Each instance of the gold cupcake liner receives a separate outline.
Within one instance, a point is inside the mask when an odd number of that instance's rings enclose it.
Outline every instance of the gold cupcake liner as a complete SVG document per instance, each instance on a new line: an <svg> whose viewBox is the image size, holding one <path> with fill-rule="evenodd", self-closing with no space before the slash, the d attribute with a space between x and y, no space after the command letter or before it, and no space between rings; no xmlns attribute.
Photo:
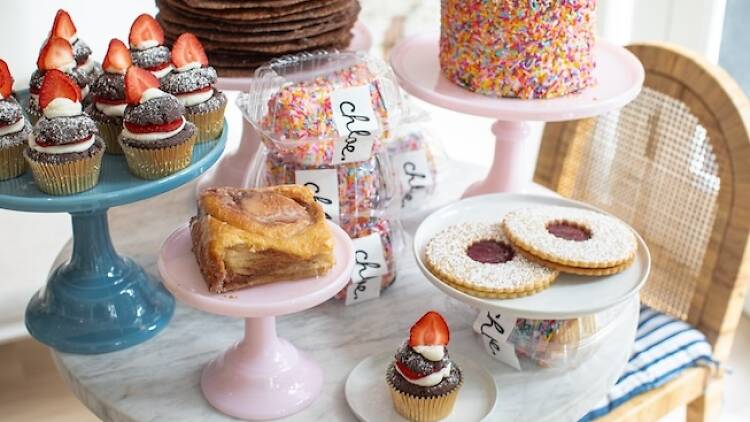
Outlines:
<svg viewBox="0 0 750 422"><path fill-rule="evenodd" d="M114 155L122 155L123 153L119 143L119 136L122 130L122 125L107 123L97 122L97 126L101 137L104 141L106 146L105 152Z"/></svg>
<svg viewBox="0 0 750 422"><path fill-rule="evenodd" d="M193 148L197 138L195 134L183 142L177 145L161 148L151 149L132 147L125 144L120 141L120 145L126 158L128 166L132 174L143 179L152 180L161 178L177 172L190 164L192 157Z"/></svg>
<svg viewBox="0 0 750 422"><path fill-rule="evenodd" d="M24 156L31 170L33 178L37 186L41 191L53 195L69 195L82 192L91 189L98 183L104 149L102 148L96 153L88 157L67 162L54 164L37 161L31 159L25 151Z"/></svg>
<svg viewBox="0 0 750 422"><path fill-rule="evenodd" d="M198 133L198 143L212 141L218 138L222 132L224 127L224 119L225 105L215 110L207 113L195 114L186 114L185 116L186 120L193 123L197 127Z"/></svg>
<svg viewBox="0 0 750 422"><path fill-rule="evenodd" d="M462 386L462 382L449 392L440 396L430 397L417 397L400 391L395 388L389 380L387 380L395 409L399 414L405 418L415 422L430 422L437 421L446 417L452 412L460 389Z"/></svg>
<svg viewBox="0 0 750 422"><path fill-rule="evenodd" d="M25 172L26 168L26 163L24 159L23 154L26 144L22 142L17 145L6 147L0 147L0 181L11 179L19 176Z"/></svg>

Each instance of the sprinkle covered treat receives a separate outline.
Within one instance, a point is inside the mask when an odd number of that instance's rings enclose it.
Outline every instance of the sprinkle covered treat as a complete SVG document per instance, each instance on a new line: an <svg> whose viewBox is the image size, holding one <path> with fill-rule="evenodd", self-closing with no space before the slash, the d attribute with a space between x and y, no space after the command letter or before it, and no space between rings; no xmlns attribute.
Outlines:
<svg viewBox="0 0 750 422"><path fill-rule="evenodd" d="M13 79L5 61L0 60L0 181L16 177L24 173L26 166L23 156L23 152L31 129L23 115L21 107L13 96Z"/></svg>
<svg viewBox="0 0 750 422"><path fill-rule="evenodd" d="M594 23L596 0L559 1L555 0L522 1L518 0L441 0L441 28L439 60L443 74L451 81L469 90L486 95L529 99L558 97L579 91L595 83L592 73L595 66L593 51L595 42Z"/></svg>
<svg viewBox="0 0 750 422"><path fill-rule="evenodd" d="M123 126L123 117L126 106L125 93L125 84L124 80L127 69L132 65L130 54L124 43L117 39L111 39L103 64L103 72L92 85L92 103L87 107L86 111L97 123L100 133L106 144L106 152L113 154L123 154L118 142L118 138Z"/></svg>
<svg viewBox="0 0 750 422"><path fill-rule="evenodd" d="M129 169L134 175L146 179L157 179L174 173L188 166L191 160L197 132L195 126L184 118L185 108L177 98L160 90L158 81L152 73L131 65L125 77L125 92L127 104L123 120L123 129L120 135L120 145L126 157Z"/></svg>
<svg viewBox="0 0 750 422"><path fill-rule="evenodd" d="M130 50L133 64L138 67L145 69L151 72L156 78L161 79L172 71L171 54L169 48L164 45L164 34L162 29L158 22L151 16L147 14L141 14L134 21L130 29L129 38Z"/></svg>
<svg viewBox="0 0 750 422"><path fill-rule="evenodd" d="M95 62L91 56L92 50L83 40L78 37L77 29L72 19L66 10L59 9L56 14L50 34L50 37L59 37L68 41L72 47L77 69L93 80L102 72L99 63ZM85 92L83 97L86 97Z"/></svg>
<svg viewBox="0 0 750 422"><path fill-rule="evenodd" d="M77 84L61 71L54 69L47 71L39 95L39 105L43 114L34 127L28 139L28 146L24 151L25 158L31 170L35 182L41 191L54 195L68 195L88 190L94 187L98 182L104 148L104 143L97 135L97 127L93 120L82 111L81 94Z"/></svg>
<svg viewBox="0 0 750 422"><path fill-rule="evenodd" d="M394 360L386 370L386 381L390 389L395 409L402 416L412 421L429 422L443 419L451 413L463 381L463 377L460 368L451 360L446 347L450 339L450 332L447 324L441 315L434 311L429 311L411 327L409 339L403 343L395 353Z"/></svg>
<svg viewBox="0 0 750 422"><path fill-rule="evenodd" d="M213 86L217 80L217 74L214 68L209 66L207 57L199 40L192 33L184 33L178 37L173 45L171 59L174 70L161 80L162 88L167 92L177 97L186 108L186 119L196 125L198 132L198 142L214 140L220 136L224 126L224 112L227 102L227 97Z"/></svg>

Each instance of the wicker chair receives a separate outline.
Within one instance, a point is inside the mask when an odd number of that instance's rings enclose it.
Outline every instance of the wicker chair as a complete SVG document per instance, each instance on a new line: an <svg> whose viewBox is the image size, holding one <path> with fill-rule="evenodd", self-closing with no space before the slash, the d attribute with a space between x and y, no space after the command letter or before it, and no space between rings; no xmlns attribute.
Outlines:
<svg viewBox="0 0 750 422"><path fill-rule="evenodd" d="M687 321L705 334L713 347L714 359L721 362L727 359L741 314L746 287L750 276L750 250L747 246L750 229L750 102L741 89L725 71L686 50L667 44L640 44L627 47L643 62L646 73L644 89L636 100L622 109L596 118L549 124L545 128L534 178L536 182L567 196L594 204L624 219L641 233L649 245L653 259L652 274L641 295L642 301L653 308ZM635 397L603 418L607 420L655 420L681 405L688 405L688 421L718 420L722 393L722 372L698 367L686 370L665 385Z"/></svg>

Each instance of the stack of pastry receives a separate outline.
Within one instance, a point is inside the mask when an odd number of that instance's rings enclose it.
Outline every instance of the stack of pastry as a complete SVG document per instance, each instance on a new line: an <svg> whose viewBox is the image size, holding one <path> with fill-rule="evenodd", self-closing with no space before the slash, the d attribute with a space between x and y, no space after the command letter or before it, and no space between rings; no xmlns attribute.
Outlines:
<svg viewBox="0 0 750 422"><path fill-rule="evenodd" d="M156 0L160 11L156 18L164 29L167 40L171 44L180 33L189 31L195 34L205 46L209 59L221 76L250 76L256 67L276 56L316 49L341 49L347 47L352 37L351 30L357 18L360 7L357 0L257 0L247 1L225 0Z"/></svg>

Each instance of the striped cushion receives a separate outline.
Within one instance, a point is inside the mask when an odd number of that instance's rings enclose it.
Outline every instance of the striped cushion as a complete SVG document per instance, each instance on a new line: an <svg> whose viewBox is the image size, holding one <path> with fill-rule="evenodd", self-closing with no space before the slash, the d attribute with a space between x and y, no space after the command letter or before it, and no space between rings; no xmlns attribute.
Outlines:
<svg viewBox="0 0 750 422"><path fill-rule="evenodd" d="M711 347L702 333L684 322L642 305L633 353L628 362L621 376L606 398L579 421L589 421L605 415L636 395L661 386L685 369L699 365L713 363Z"/></svg>

